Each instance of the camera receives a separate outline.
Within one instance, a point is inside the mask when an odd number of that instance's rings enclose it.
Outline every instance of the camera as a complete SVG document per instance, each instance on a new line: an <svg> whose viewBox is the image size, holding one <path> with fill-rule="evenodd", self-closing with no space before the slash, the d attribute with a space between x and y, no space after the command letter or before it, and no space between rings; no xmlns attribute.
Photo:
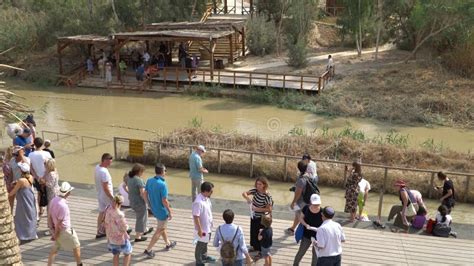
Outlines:
<svg viewBox="0 0 474 266"><path fill-rule="evenodd" d="M292 186L289 190L289 191L294 192L296 191L296 187L294 186Z"/></svg>

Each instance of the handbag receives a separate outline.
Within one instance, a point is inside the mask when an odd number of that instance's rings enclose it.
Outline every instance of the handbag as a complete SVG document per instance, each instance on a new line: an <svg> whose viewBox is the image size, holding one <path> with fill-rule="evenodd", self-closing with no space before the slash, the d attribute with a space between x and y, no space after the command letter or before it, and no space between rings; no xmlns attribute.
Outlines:
<svg viewBox="0 0 474 266"><path fill-rule="evenodd" d="M427 223L426 229L426 233L428 234L432 234L433 229L434 225L435 227L436 221L432 219L429 219Z"/></svg>
<svg viewBox="0 0 474 266"><path fill-rule="evenodd" d="M406 217L410 217L415 216L417 212L415 204L414 204L411 202L410 202L406 209L405 214Z"/></svg>

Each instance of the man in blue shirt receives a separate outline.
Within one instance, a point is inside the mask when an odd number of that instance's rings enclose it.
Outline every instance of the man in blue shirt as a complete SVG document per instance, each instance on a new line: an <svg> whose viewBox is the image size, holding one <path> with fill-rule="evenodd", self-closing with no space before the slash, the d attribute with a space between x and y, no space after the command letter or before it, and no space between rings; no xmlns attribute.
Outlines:
<svg viewBox="0 0 474 266"><path fill-rule="evenodd" d="M198 193L200 193L200 187L203 182L204 182L203 177L204 172L205 173L209 173L207 169L203 167L201 158L202 156L206 151L205 147L202 145L200 145L196 147L195 151L193 151L189 157L189 167L190 171L189 176L191 178L192 184L192 188L191 192L192 196L192 202L194 202Z"/></svg>
<svg viewBox="0 0 474 266"><path fill-rule="evenodd" d="M153 214L157 219L157 228L147 248L143 253L149 258L153 258L155 254L152 248L159 239L161 235L166 244L166 249L169 250L177 245L177 241L169 241L166 229L168 221L172 219L172 214L168 198L168 188L165 180L166 174L166 168L163 164L159 163L155 167L155 172L156 176L149 178L146 183L145 190L145 196L151 209Z"/></svg>
<svg viewBox="0 0 474 266"><path fill-rule="evenodd" d="M29 128L25 128L22 133L15 138L13 143L15 147L16 146L20 146L23 147L25 152L25 156L28 157L28 156L31 151L32 144L29 139L30 139L31 131Z"/></svg>

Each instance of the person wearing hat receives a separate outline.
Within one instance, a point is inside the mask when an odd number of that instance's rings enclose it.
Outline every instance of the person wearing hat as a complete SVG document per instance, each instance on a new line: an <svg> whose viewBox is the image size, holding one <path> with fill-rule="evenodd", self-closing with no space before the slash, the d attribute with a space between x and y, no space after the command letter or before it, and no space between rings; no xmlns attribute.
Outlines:
<svg viewBox="0 0 474 266"><path fill-rule="evenodd" d="M202 161L202 157L206 150L203 145L198 145L189 157L189 167L190 171L189 176L191 179L191 187L192 202L194 202L199 191L201 185L204 181L203 174L208 173L207 169L203 167Z"/></svg>
<svg viewBox="0 0 474 266"><path fill-rule="evenodd" d="M394 186L398 188L399 198L402 204L398 205L392 206L387 220L389 221L395 217L393 225L396 227L404 229L407 233L410 225L408 221L412 219L415 215L417 210L417 203L416 199L407 186L406 182L400 179L395 182ZM415 205L415 213L410 214L408 208L411 204ZM393 227L392 231L397 231L399 230Z"/></svg>
<svg viewBox="0 0 474 266"><path fill-rule="evenodd" d="M8 196L11 202L13 203L13 198L16 198L16 207L14 221L15 225L15 229L17 236L20 241L30 241L38 238L36 228L37 218L36 203L32 187L33 183L33 177L29 174L30 166L28 163L20 162L17 165L18 169L22 172L22 176L16 182L15 186ZM10 208L13 208L12 204Z"/></svg>
<svg viewBox="0 0 474 266"><path fill-rule="evenodd" d="M333 208L327 205L322 211L322 217L323 221L322 225L318 228L317 233L317 240L313 238L313 244L315 248L318 257L317 266L323 266L332 265L337 266L341 265L342 246L342 242L345 242L346 238L341 225L331 219L335 216L335 212Z"/></svg>
<svg viewBox="0 0 474 266"><path fill-rule="evenodd" d="M18 180L22 177L22 172L18 164L19 163L25 163L29 165L31 164L30 160L29 158L25 156L25 151L23 147L21 146L13 146L12 151L12 158L9 163L10 164L10 168L12 172L13 178L13 182L17 181Z"/></svg>
<svg viewBox="0 0 474 266"><path fill-rule="evenodd" d="M72 227L70 217L70 211L67 202L67 198L70 196L71 192L74 188L67 182L63 182L60 187L58 196L54 197L50 203L48 217L48 225L52 235L51 239L55 241L51 249L48 259L48 265L52 265L59 250L72 250L77 264L82 266L80 248L80 243L76 232Z"/></svg>
<svg viewBox="0 0 474 266"><path fill-rule="evenodd" d="M28 128L24 128L22 133L15 138L13 142L13 145L20 146L24 148L25 150L25 156L28 156L32 149L33 143L32 144L31 134L31 130Z"/></svg>
<svg viewBox="0 0 474 266"><path fill-rule="evenodd" d="M311 197L310 204L303 207L300 216L300 224L304 225L304 230L299 249L295 257L293 265L299 265L306 252L310 248L312 243L311 238L316 238L316 228L320 227L323 222L321 208L321 199L320 195L316 194L312 194ZM312 260L311 265L316 265L318 259L316 253L317 252L312 248Z"/></svg>

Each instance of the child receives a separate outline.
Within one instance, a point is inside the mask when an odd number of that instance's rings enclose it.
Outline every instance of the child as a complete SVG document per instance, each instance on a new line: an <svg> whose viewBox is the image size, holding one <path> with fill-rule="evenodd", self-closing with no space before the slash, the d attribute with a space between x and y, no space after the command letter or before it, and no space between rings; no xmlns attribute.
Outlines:
<svg viewBox="0 0 474 266"><path fill-rule="evenodd" d="M55 159L55 156L53 150L50 149L51 143L52 142L48 139L44 141L44 147L43 151L49 152L52 158Z"/></svg>
<svg viewBox="0 0 474 266"><path fill-rule="evenodd" d="M271 216L267 215L263 215L262 218L261 224L265 227L259 231L258 240L260 241L261 245L261 254L262 256L265 260L265 266L269 266L272 265L272 260L271 256L270 251L272 244L272 237L273 235L271 226L272 220Z"/></svg>
<svg viewBox="0 0 474 266"><path fill-rule="evenodd" d="M421 229L424 227L424 223L425 225L427 219L426 218L427 213L426 209L422 206L419 206L419 208L416 215L412 220L412 227L416 229Z"/></svg>
<svg viewBox="0 0 474 266"><path fill-rule="evenodd" d="M124 253L123 261L123 265L127 266L130 265L131 255L133 250L130 242L130 238L128 234L128 225L126 221L124 213L120 209L123 202L123 197L120 195L115 195L113 199L113 204L107 209L104 221L105 225L108 242L108 249L112 252L113 256L113 265L119 265L119 257L120 253Z"/></svg>
<svg viewBox="0 0 474 266"><path fill-rule="evenodd" d="M451 229L452 217L448 213L448 208L444 205L440 205L438 209L438 212L436 216L436 224L434 225L433 232L432 230L433 235L441 237L449 237L450 235L454 237L457 237L457 233L453 232Z"/></svg>

